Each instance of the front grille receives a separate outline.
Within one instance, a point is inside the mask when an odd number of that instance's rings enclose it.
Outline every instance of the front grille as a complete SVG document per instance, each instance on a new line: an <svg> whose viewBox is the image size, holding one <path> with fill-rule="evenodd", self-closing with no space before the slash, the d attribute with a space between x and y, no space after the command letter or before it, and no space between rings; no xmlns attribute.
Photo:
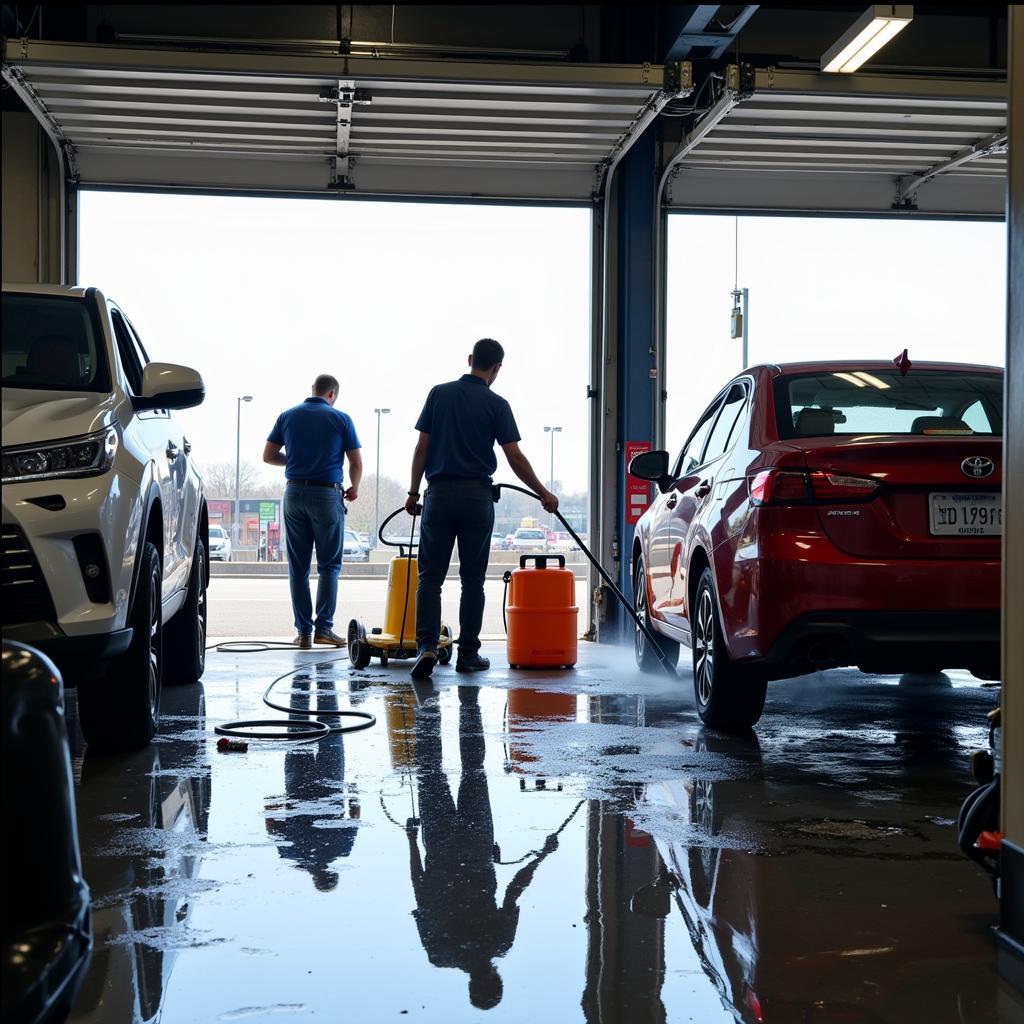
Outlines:
<svg viewBox="0 0 1024 1024"><path fill-rule="evenodd" d="M56 622L56 615L54 606L37 561L21 529L16 526L3 524L0 542L0 590L3 600L3 624L14 624L36 621Z"/></svg>

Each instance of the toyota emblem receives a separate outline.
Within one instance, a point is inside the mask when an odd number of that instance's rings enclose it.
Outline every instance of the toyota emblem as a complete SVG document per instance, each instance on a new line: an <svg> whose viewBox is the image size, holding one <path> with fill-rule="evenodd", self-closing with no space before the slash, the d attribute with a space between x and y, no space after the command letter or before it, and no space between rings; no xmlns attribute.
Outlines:
<svg viewBox="0 0 1024 1024"><path fill-rule="evenodd" d="M961 470L967 477L978 479L987 477L993 473L995 466L993 461L987 457L977 456L965 458L961 464Z"/></svg>

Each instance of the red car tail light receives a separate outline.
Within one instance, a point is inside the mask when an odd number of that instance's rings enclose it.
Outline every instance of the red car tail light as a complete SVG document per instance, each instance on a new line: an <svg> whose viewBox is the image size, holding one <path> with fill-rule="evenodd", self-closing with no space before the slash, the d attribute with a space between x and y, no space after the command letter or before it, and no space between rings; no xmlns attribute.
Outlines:
<svg viewBox="0 0 1024 1024"><path fill-rule="evenodd" d="M773 504L802 503L809 499L807 473L768 469L757 473L749 482L750 499L753 505L758 506Z"/></svg>
<svg viewBox="0 0 1024 1024"><path fill-rule="evenodd" d="M874 495L881 484L875 479L819 470L804 472L775 469L767 469L758 473L748 481L751 502L754 506L832 502L848 502L868 499Z"/></svg>
<svg viewBox="0 0 1024 1024"><path fill-rule="evenodd" d="M875 479L817 470L810 472L812 491L815 499L821 501L859 500L871 497L878 489L880 483Z"/></svg>

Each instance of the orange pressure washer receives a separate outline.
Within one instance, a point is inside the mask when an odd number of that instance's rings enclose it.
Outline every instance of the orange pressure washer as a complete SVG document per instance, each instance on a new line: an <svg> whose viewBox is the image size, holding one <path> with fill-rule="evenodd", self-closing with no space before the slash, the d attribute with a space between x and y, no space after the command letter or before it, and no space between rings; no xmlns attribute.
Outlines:
<svg viewBox="0 0 1024 1024"><path fill-rule="evenodd" d="M613 593L639 629L646 636L666 673L673 679L677 678L676 669L663 654L658 640L603 567L563 516L556 510L554 515L570 535L601 577L605 584ZM499 502L502 489L514 490L540 501L540 497L531 490L511 484L503 483L492 486L492 493L495 503ZM509 661L513 660L512 634L506 625L506 631L509 635ZM544 583L538 589L539 593L548 590L548 584ZM539 567L533 572L540 573L554 571ZM541 664L529 659L523 664ZM563 614L568 615L568 609L562 607ZM555 661L547 664L564 664L564 662ZM525 571L525 564L521 559L521 568ZM561 565L564 571L564 563L564 558ZM518 573L511 573L513 578Z"/></svg>
<svg viewBox="0 0 1024 1024"><path fill-rule="evenodd" d="M397 516L405 511L404 507L395 510L379 525L378 538L382 545L399 548L399 554L390 561L384 623L383 627L374 627L368 635L363 623L355 619L349 622L347 637L347 648L350 661L355 669L366 669L373 657L378 657L382 666L386 666L392 658L400 660L417 657L417 647L415 632L416 608L416 578L418 574L418 562L415 551L418 546L415 533L417 513L413 514L409 540L397 542L386 540L383 529ZM438 645L438 664L445 665L451 661L453 638L449 627L442 624Z"/></svg>

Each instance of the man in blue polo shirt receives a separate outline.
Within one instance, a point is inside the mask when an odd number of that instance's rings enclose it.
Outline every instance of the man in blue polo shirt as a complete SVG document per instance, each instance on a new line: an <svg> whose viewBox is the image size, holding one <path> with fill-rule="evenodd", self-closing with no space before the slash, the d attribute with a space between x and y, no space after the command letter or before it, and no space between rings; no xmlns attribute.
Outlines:
<svg viewBox="0 0 1024 1024"><path fill-rule="evenodd" d="M405 509L411 514L418 508L420 482L425 474L429 486L423 505L420 532L416 618L417 659L411 673L414 679L428 679L436 662L441 620L441 590L456 542L459 552L461 586L459 648L456 671L469 672L489 669L489 660L479 655L484 602L484 586L494 520L492 476L497 467L494 444L500 444L515 475L541 497L545 511L555 512L559 499L544 487L518 445L520 437L509 403L490 389L501 368L505 350L493 338L477 341L469 358L470 372L457 380L433 387L415 426L420 435L413 455L411 484Z"/></svg>
<svg viewBox="0 0 1024 1024"><path fill-rule="evenodd" d="M356 500L362 473L361 446L351 417L334 407L340 384L335 377L323 373L313 382L312 397L280 414L266 442L263 462L284 467L287 482L284 500L284 517L291 598L297 636L295 642L301 649L309 649L314 642L341 647L347 642L332 630L337 598L337 586L343 551L345 502ZM315 622L309 587L310 564L314 547L316 552L318 577ZM343 464L347 457L349 464L349 487L344 489Z"/></svg>

